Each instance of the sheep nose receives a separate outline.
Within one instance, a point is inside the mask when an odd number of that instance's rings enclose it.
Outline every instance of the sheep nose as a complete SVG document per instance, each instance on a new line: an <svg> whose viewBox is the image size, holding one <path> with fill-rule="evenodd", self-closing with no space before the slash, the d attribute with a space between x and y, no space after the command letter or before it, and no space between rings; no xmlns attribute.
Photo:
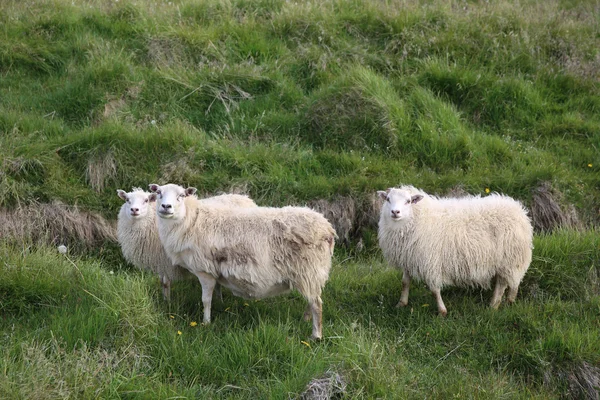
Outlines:
<svg viewBox="0 0 600 400"><path fill-rule="evenodd" d="M392 215L393 217L397 217L400 216L400 210L391 210Z"/></svg>
<svg viewBox="0 0 600 400"><path fill-rule="evenodd" d="M139 208L131 208L131 212L139 212Z"/></svg>
<svg viewBox="0 0 600 400"><path fill-rule="evenodd" d="M172 205L170 204L162 204L162 207L166 210L167 210L172 208Z"/></svg>

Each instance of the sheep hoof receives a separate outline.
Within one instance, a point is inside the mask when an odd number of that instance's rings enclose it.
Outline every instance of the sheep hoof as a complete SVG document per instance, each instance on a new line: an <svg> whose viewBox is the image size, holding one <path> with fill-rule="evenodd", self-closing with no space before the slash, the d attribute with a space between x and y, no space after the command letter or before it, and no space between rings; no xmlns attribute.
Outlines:
<svg viewBox="0 0 600 400"><path fill-rule="evenodd" d="M403 302L402 300L398 302L395 307L397 308L404 307L408 305L408 302Z"/></svg>
<svg viewBox="0 0 600 400"><path fill-rule="evenodd" d="M322 340L322 337L320 336L311 335L310 339L313 341L317 341L317 342Z"/></svg>
<svg viewBox="0 0 600 400"><path fill-rule="evenodd" d="M441 310L440 309L439 314L441 317L446 317L447 315L447 310Z"/></svg>

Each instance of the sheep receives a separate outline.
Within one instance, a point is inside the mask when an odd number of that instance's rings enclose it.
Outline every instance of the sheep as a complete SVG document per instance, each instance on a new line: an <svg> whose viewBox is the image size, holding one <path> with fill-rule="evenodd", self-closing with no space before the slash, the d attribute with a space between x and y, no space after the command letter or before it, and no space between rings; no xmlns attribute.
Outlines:
<svg viewBox="0 0 600 400"><path fill-rule="evenodd" d="M322 336L322 305L321 292L329 276L336 234L331 224L319 213L308 208L299 207L236 209L221 209L201 203L195 196L196 188L186 188L171 184L160 186L152 183L150 190L158 194L157 206L159 237L172 263L183 266L198 277L202 287L203 323L210 323L212 290L217 282L230 289L234 295L249 299L259 299L298 290L308 301L308 307L304 315L305 320L313 319L312 338L319 340Z"/></svg>
<svg viewBox="0 0 600 400"><path fill-rule="evenodd" d="M118 213L117 238L125 258L128 262L141 269L149 270L159 275L164 299L170 302L170 292L171 282L195 277L185 269L172 264L164 250L160 241L156 224L156 214L153 208L149 207L156 199L156 194L145 192L139 188L134 188L132 192L127 193L119 189L116 194L125 202ZM258 207L251 199L243 195L226 194L200 200L206 204L224 207Z"/></svg>
<svg viewBox="0 0 600 400"><path fill-rule="evenodd" d="M408 305L409 286L412 278L425 282L435 297L439 313L443 316L448 314L439 291L445 286L474 287L489 288L493 277L497 278L490 306L496 310L502 299L505 289L509 287L508 302L513 303L517 295L519 285L531 262L533 233L531 221L521 203L505 195L493 194L485 197L471 196L460 198L440 198L432 196L412 186L404 186L376 192L384 202L381 210L378 231L379 244L388 263L403 270L401 298L396 307Z"/></svg>

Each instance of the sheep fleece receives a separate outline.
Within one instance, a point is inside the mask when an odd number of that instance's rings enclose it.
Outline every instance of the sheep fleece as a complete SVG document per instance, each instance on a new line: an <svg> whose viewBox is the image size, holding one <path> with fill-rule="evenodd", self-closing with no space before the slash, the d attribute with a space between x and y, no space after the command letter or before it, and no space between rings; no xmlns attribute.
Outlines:
<svg viewBox="0 0 600 400"><path fill-rule="evenodd" d="M414 194L420 194L425 197L413 207L413 219L400 229L381 213L378 236L380 246L387 261L392 265L406 270L411 278L423 281L431 288L441 288L445 286L478 287L489 288L492 278L497 275L509 282L518 284L526 272L532 257L532 239L533 235L531 223L521 203L507 196L494 194L482 198L478 196L469 196L461 198L437 198L415 188L404 186Z"/></svg>
<svg viewBox="0 0 600 400"><path fill-rule="evenodd" d="M184 199L187 212L183 220L176 223L159 223L159 233L164 246L173 262L184 265L193 272L205 272L217 278L223 278L235 284L234 294L248 298L259 298L274 295L295 288L310 300L318 298L328 278L333 250L335 233L330 223L320 214L308 208L299 207L239 209L234 211L202 205L193 195Z"/></svg>

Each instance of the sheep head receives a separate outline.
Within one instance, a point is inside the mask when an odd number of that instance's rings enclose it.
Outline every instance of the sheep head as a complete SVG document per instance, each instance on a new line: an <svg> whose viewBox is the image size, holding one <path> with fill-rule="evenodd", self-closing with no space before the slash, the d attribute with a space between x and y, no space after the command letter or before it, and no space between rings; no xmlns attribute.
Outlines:
<svg viewBox="0 0 600 400"><path fill-rule="evenodd" d="M126 192L122 190L117 190L117 193L120 198L125 201L127 205L126 209L126 213L129 218L136 219L145 217L150 209L150 204L156 201L157 197L155 193L148 193L139 188L133 188L132 192Z"/></svg>
<svg viewBox="0 0 600 400"><path fill-rule="evenodd" d="M385 191L379 191L377 192L379 196L384 202L381 210L382 216L387 216L393 221L399 222L400 221L406 221L411 219L413 214L413 205L417 203L423 199L423 195L419 194L412 194L410 190L399 188L389 188Z"/></svg>
<svg viewBox="0 0 600 400"><path fill-rule="evenodd" d="M156 184L150 184L148 189L157 195L157 213L160 218L169 219L181 219L185 217L186 210L184 201L185 197L194 195L196 193L197 189L193 187L184 188L178 185L173 184L169 184L161 186Z"/></svg>

